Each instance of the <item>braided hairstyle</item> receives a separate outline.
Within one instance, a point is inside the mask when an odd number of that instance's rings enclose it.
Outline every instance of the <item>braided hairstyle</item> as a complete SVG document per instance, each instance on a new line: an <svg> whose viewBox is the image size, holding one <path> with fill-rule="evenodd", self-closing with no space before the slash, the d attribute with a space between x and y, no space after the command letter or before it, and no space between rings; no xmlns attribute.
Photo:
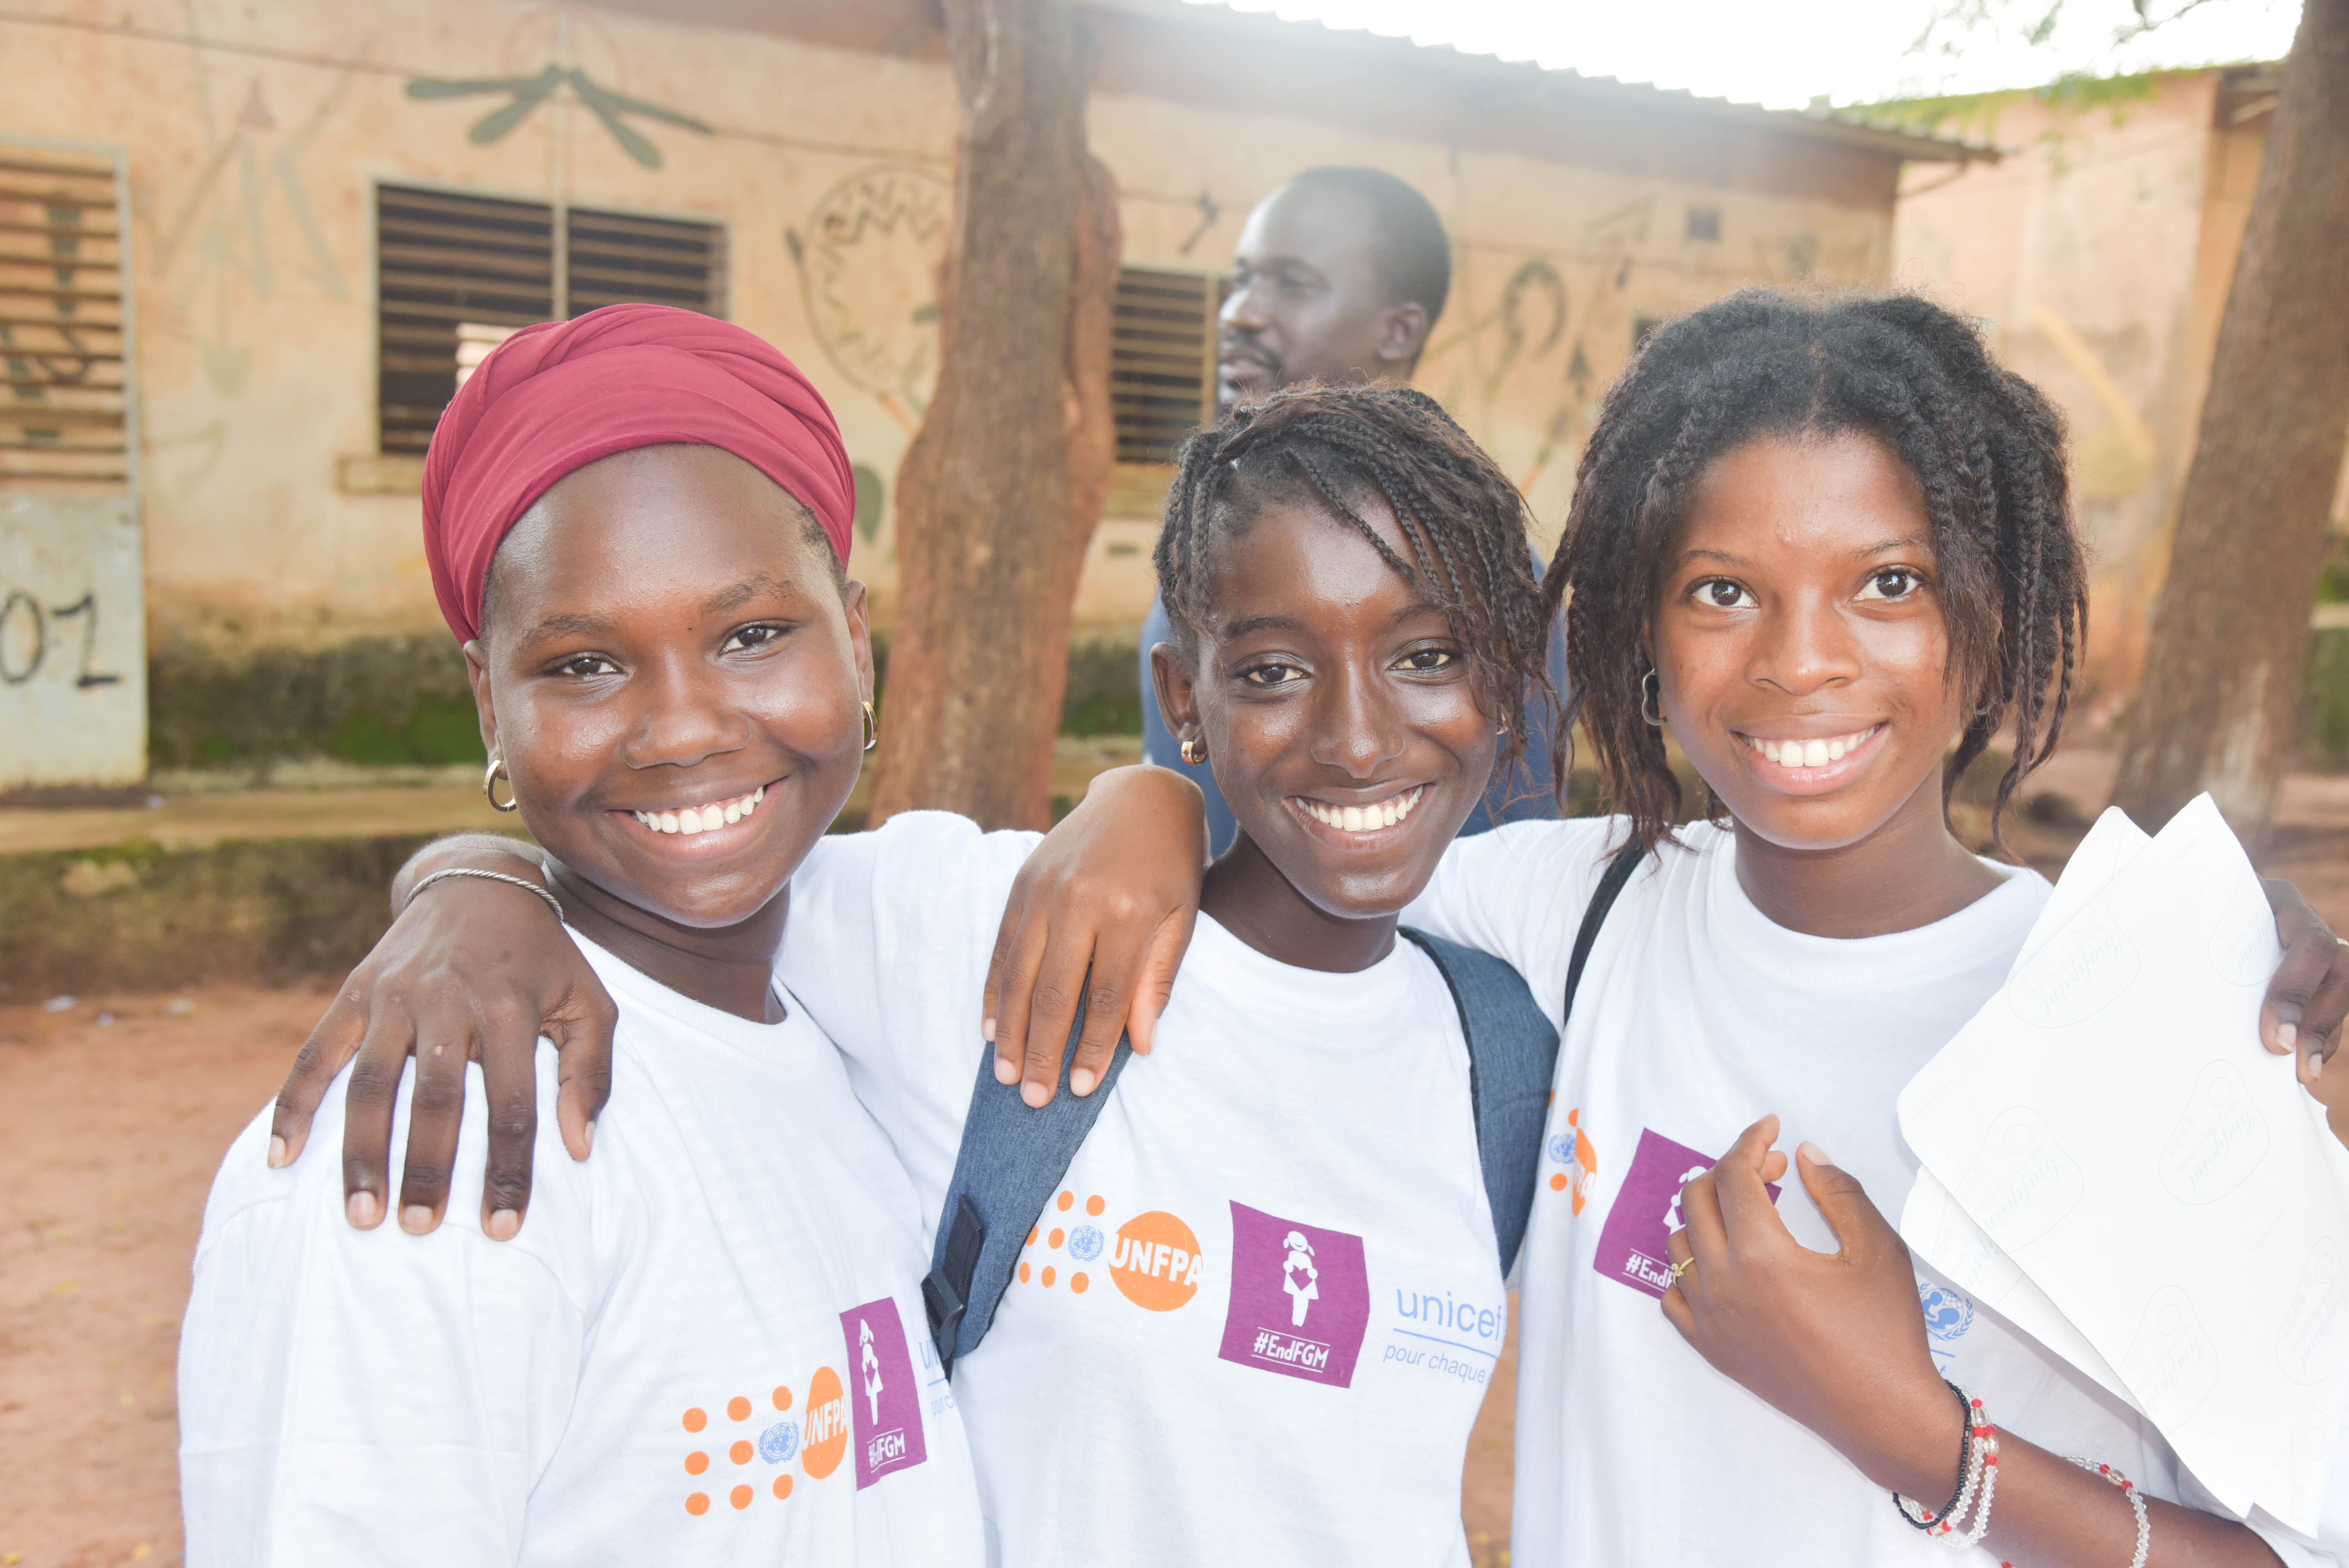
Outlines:
<svg viewBox="0 0 2349 1568"><path fill-rule="evenodd" d="M1656 331L1607 396L1578 465L1574 502L1543 590L1546 608L1564 603L1572 695L1560 710L1552 765L1563 796L1574 727L1581 725L1614 799L1649 849L1669 835L1682 800L1660 730L1641 717L1651 615L1669 551L1700 477L1715 459L1756 438L1868 434L1897 454L1920 480L1940 566L1940 600L1950 640L1949 677L1966 696L1967 726L1942 779L1944 813L1958 778L2011 720L2014 754L1997 789L1992 831L2002 850L2002 814L2023 779L2052 753L2060 733L2087 614L2085 552L2070 511L2063 418L2035 386L1996 365L1970 325L1916 295L1857 296L1814 304L1749 288Z"/></svg>
<svg viewBox="0 0 2349 1568"><path fill-rule="evenodd" d="M1200 636L1214 626L1212 551L1216 537L1245 531L1268 504L1311 504L1365 539L1389 566L1445 614L1465 651L1477 707L1507 730L1495 773L1521 756L1528 690L1547 690L1547 620L1529 549L1526 502L1513 483L1433 399L1406 385L1327 387L1308 384L1233 408L1216 424L1193 435L1182 449L1154 559L1162 598L1185 656L1195 657ZM1405 561L1361 514L1359 504L1375 495L1392 511L1410 552Z"/></svg>

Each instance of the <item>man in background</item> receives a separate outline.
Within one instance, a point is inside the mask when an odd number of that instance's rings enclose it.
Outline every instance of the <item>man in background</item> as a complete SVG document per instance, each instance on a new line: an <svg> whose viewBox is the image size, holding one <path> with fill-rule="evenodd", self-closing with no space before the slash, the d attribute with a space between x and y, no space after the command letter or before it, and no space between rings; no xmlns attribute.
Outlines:
<svg viewBox="0 0 2349 1568"><path fill-rule="evenodd" d="M1302 171L1266 198L1248 216L1234 253L1231 291L1221 310L1216 391L1222 408L1309 380L1332 385L1409 379L1449 296L1449 242L1439 215L1423 194L1392 173L1366 167L1321 166ZM1140 683L1143 715L1144 760L1185 771L1205 793L1211 847L1219 855L1231 842L1236 824L1206 764L1185 764L1159 711L1150 667L1151 648L1172 638L1165 609L1154 600L1140 638ZM1499 777L1462 832L1481 832L1501 821L1557 814L1548 789L1550 709L1529 710L1526 758L1506 776ZM1565 675L1554 638L1551 676L1562 692Z"/></svg>

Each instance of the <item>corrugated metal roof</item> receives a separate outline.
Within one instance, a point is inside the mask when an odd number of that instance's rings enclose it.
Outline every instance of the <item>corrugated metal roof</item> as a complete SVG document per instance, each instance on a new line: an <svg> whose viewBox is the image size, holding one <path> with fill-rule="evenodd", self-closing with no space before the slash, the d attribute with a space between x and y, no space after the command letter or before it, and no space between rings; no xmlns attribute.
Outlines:
<svg viewBox="0 0 2349 1568"><path fill-rule="evenodd" d="M1994 145L1911 133L1868 125L1828 112L1779 109L1522 62L1356 29L1348 29L1191 0L1080 0L1085 9L1126 13L1172 24L1226 30L1239 40L1249 36L1292 45L1308 40L1332 50L1353 51L1390 67L1404 64L1451 79L1540 90L1636 112L1662 113L1817 140L1909 160L1943 162L1997 161L2002 153Z"/></svg>

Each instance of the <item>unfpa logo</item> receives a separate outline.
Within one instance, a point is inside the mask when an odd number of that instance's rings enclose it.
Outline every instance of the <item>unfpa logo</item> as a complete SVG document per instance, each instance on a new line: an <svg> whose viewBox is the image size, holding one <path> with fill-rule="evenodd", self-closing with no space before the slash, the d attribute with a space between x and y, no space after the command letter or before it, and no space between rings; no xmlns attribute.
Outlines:
<svg viewBox="0 0 2349 1568"><path fill-rule="evenodd" d="M1184 1222L1167 1212L1153 1211L1136 1216L1120 1228L1111 1250L1111 1275L1121 1293L1136 1305L1151 1311L1168 1312L1188 1304L1197 1293L1201 1278L1202 1262L1195 1235Z"/></svg>
<svg viewBox="0 0 2349 1568"><path fill-rule="evenodd" d="M850 1423L845 1390L838 1375L829 1366L819 1368L809 1383L801 1460L805 1472L814 1479L827 1478L837 1468L848 1444Z"/></svg>

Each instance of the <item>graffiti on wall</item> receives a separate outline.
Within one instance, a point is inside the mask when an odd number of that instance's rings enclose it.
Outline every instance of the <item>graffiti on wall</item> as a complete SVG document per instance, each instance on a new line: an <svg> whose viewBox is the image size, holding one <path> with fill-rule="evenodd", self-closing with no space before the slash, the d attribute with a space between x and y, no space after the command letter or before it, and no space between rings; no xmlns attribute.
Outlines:
<svg viewBox="0 0 2349 1568"><path fill-rule="evenodd" d="M1830 241L1801 224L1752 237L1744 266L1692 265L1688 250L1677 243L1681 214L1652 193L1595 217L1565 247L1506 256L1497 271L1489 253L1464 244L1455 265L1456 285L1467 307L1461 320L1430 344L1421 375L1473 432L1498 454L1527 492L1574 460L1600 397L1646 333L1688 301L1717 296L1743 284L1866 281L1883 273L1882 243L1868 236ZM1719 238L1719 212L1708 212L1709 241Z"/></svg>
<svg viewBox="0 0 2349 1568"><path fill-rule="evenodd" d="M800 273L809 320L828 357L849 381L874 396L910 433L917 427L936 382L938 350L936 280L951 232L952 188L941 171L912 164L872 165L849 175L820 199L802 228L786 229L785 241Z"/></svg>
<svg viewBox="0 0 2349 1568"><path fill-rule="evenodd" d="M1501 284L1449 335L1430 345L1423 372L1444 389L1440 398L1492 445L1517 448L1507 454L1521 487L1529 490L1560 457L1578 449L1597 391L1628 352L1629 344L1611 341L1625 335L1626 294L1633 280L1638 249L1647 235L1655 200L1648 197L1591 220L1568 249L1518 258ZM1532 411L1532 443L1491 441L1505 410ZM1463 257L1464 282L1471 280L1478 257Z"/></svg>
<svg viewBox="0 0 2349 1568"><path fill-rule="evenodd" d="M593 17L558 7L525 13L506 33L497 74L460 77L416 77L406 84L406 97L419 102L450 102L499 97L505 100L474 120L466 133L472 145L486 147L501 143L547 105L575 105L588 112L624 154L645 170L657 170L665 162L661 149L630 121L647 120L708 137L714 128L694 116L628 94L628 57L612 33ZM557 136L567 134L568 123L558 123ZM593 73L583 55L593 56Z"/></svg>
<svg viewBox="0 0 2349 1568"><path fill-rule="evenodd" d="M212 393L223 399L241 392L252 369L254 325L243 306L273 304L286 273L334 301L347 298L350 287L318 219L303 162L318 132L343 106L373 46L369 36L288 117L273 106L270 87L260 70L244 78L242 93L218 78L202 39L191 39L188 50L201 124L201 156L192 178L175 191L153 194L138 205L154 216L151 279L163 286L195 346L197 361ZM190 498L223 459L228 438L226 420L216 418L197 425L150 430L144 444L153 478L174 501ZM294 234L289 254L282 233L288 225ZM239 104L233 114L221 111L227 100Z"/></svg>
<svg viewBox="0 0 2349 1568"><path fill-rule="evenodd" d="M421 101L442 101L485 96L504 96L508 101L478 119L468 130L469 140L486 147L503 139L563 88L568 87L573 99L590 112L627 156L647 170L659 170L664 159L659 148L627 121L632 117L653 120L703 135L712 134L709 124L680 112L629 97L599 85L578 67L549 63L534 76L469 78L413 78L406 88L409 98Z"/></svg>

